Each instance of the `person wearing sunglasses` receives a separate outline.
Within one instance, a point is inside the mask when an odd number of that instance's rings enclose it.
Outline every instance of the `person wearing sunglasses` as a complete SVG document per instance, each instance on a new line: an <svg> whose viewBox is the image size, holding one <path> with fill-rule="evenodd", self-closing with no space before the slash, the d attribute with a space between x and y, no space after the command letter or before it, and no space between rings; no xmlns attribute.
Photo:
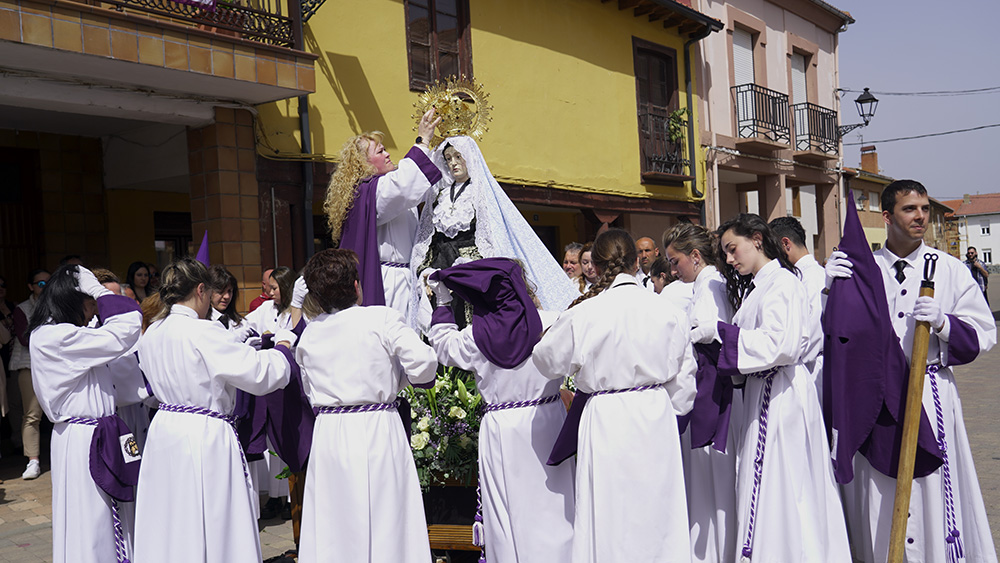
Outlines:
<svg viewBox="0 0 1000 563"><path fill-rule="evenodd" d="M37 269L30 273L27 279L30 297L15 308L13 321L14 345L9 367L12 373L16 374L21 400L23 412L21 423L21 435L24 455L30 460L22 476L24 480L36 479L42 474L39 461L40 449L40 423L43 412L34 392L31 375L31 365L28 347L28 322L50 277L50 272L44 269ZM16 420L12 416L12 423Z"/></svg>

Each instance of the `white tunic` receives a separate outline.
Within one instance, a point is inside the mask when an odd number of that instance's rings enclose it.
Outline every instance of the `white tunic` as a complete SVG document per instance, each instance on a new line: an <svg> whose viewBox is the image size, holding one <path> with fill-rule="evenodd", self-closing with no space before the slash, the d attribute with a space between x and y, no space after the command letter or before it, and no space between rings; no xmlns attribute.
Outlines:
<svg viewBox="0 0 1000 563"><path fill-rule="evenodd" d="M410 446L396 409L377 411L318 415L314 428L312 448L307 469L301 528L299 558L304 563L340 561L383 563L430 562L430 548L420 488ZM313 406L343 406L392 402L409 383L425 383L434 380L437 363L434 353L404 322L400 312L381 306L356 307L318 316L305 328L295 352L302 371L303 388Z"/></svg>
<svg viewBox="0 0 1000 563"><path fill-rule="evenodd" d="M571 559L574 509L574 460L568 460L557 466L547 466L546 462L566 417L566 409L561 400L537 406L490 411L483 416L479 432L479 472L487 560L495 563L534 562L568 563ZM454 323L440 323L429 328L428 337L437 352L439 363L474 372L478 389L488 404L525 401L559 395L560 380L543 378L529 358L516 368L506 369L492 364L476 345L471 326L459 331ZM559 315L540 310L544 331Z"/></svg>
<svg viewBox="0 0 1000 563"><path fill-rule="evenodd" d="M685 283L678 279L665 286L659 295L663 298L668 300L681 310L688 311L693 297L693 292L694 288L693 284Z"/></svg>
<svg viewBox="0 0 1000 563"><path fill-rule="evenodd" d="M66 323L40 326L30 335L29 348L32 361L32 382L39 402L47 417L55 423L51 438L53 562L105 563L116 561L115 539L110 497L94 483L89 467L90 449L95 426L64 423L70 417L101 418L115 413L115 382L106 365L127 353L139 338L142 318L138 311L111 316L100 328L79 327ZM128 536L132 533L126 522L124 533ZM131 552L131 541L129 537L126 548ZM118 503L121 510L130 503Z"/></svg>
<svg viewBox="0 0 1000 563"><path fill-rule="evenodd" d="M842 509L835 484L820 404L807 369L799 362L807 335L809 305L805 289L796 275L781 267L777 260L772 260L754 276L755 289L747 296L734 316L733 323L740 327L738 345L738 370L747 376L743 396L744 415L737 464L738 529L737 542L741 551L746 542L751 514L751 495L754 483L754 461L757 451L765 378L749 375L780 365L774 376L771 389L761 483L753 519L752 562L850 562L850 551Z"/></svg>
<svg viewBox="0 0 1000 563"><path fill-rule="evenodd" d="M135 561L146 563L258 561L262 560L253 502L242 453L235 431L227 421L199 414L159 411L151 424L140 472L136 508ZM175 304L167 317L150 325L139 344L140 361L154 394L162 403L205 408L225 415L233 412L237 388L259 396L288 384L291 368L280 350L256 350L240 343L220 323L198 318L195 310Z"/></svg>
<svg viewBox="0 0 1000 563"><path fill-rule="evenodd" d="M737 390L733 392L726 452L719 452L710 445L695 449L691 448L690 427L682 436L682 456L684 464L693 561L703 562L734 562L738 549L736 539L736 446L742 412L741 392ZM732 309L727 297L725 280L714 266L706 266L698 274L694 282L687 285L693 293L687 311L693 326L714 326L718 321L731 322Z"/></svg>
<svg viewBox="0 0 1000 563"><path fill-rule="evenodd" d="M809 301L809 339L805 350L802 359L817 390L817 395L822 405L822 374L823 360L822 355L824 334L822 324L823 305L822 300L822 292L825 288L825 270L815 259L812 255L806 254L795 263L800 273L800 280L806 289L807 296Z"/></svg>
<svg viewBox="0 0 1000 563"><path fill-rule="evenodd" d="M406 316L410 298L410 270L409 265L418 225L417 205L423 202L432 186L415 161L404 157L399 162L397 169L378 178L376 194L376 219L380 261L406 265L401 267L385 265L381 267L386 304ZM413 146L427 154L427 150L418 144Z"/></svg>
<svg viewBox="0 0 1000 563"><path fill-rule="evenodd" d="M535 348L532 359L541 374L553 379L573 375L580 391L621 390L645 385L664 384L652 390L596 395L589 400L580 420L577 460L577 494L573 548L573 563L603 562L691 561L691 554L679 436L676 415L690 412L696 392L694 375L696 367L690 343L688 319L684 313L660 297L637 285L633 276L621 273L606 291L561 314Z"/></svg>
<svg viewBox="0 0 1000 563"><path fill-rule="evenodd" d="M990 350L996 341L996 327L989 307L967 268L958 260L938 250L922 244L906 258L905 282L897 283L893 264L899 259L884 247L874 253L876 262L881 268L892 322L907 358L911 357L914 324L912 313L919 290L926 252L937 255L934 298L946 314L954 315L975 329L981 351ZM949 366L946 334L936 335L933 330L929 341L928 364L942 365L936 377L943 414L948 459L957 523L967 563L996 563L997 557L963 420L961 403L952 370ZM862 455L854 455L855 479L844 487L845 509L850 527L855 558L867 562L883 561L887 558L896 481L873 469ZM946 562L946 536L943 467L931 474L913 481L904 548L906 561L912 562ZM936 433L937 423L930 377L925 375L922 406Z"/></svg>

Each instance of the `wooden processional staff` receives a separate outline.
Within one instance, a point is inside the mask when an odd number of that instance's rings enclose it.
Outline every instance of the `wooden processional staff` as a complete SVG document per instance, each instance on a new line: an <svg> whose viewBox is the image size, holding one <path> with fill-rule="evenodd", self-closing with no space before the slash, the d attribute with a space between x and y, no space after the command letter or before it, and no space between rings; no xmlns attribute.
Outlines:
<svg viewBox="0 0 1000 563"><path fill-rule="evenodd" d="M916 322L910 362L910 370L903 422L902 440L899 458L888 559L888 563L904 563L904 548L920 422L922 411L922 401L930 332L929 322L924 321ZM920 296L934 296L934 284L933 280L938 256L928 252L924 257L924 278L921 283Z"/></svg>

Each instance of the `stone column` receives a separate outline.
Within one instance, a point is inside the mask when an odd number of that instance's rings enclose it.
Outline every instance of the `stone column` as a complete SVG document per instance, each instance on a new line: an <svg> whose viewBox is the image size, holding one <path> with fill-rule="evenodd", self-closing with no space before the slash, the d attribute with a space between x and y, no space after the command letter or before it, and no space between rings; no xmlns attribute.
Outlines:
<svg viewBox="0 0 1000 563"><path fill-rule="evenodd" d="M201 243L204 232L208 231L210 263L223 265L236 277L239 287L238 310L245 312L250 302L258 295L261 275L260 238L255 146L252 115L248 111L217 107L215 123L202 128L188 130L189 161L191 180L192 237L196 247Z"/></svg>
<svg viewBox="0 0 1000 563"><path fill-rule="evenodd" d="M776 218L787 216L785 176L781 174L760 176L761 196L761 216L768 222Z"/></svg>
<svg viewBox="0 0 1000 563"><path fill-rule="evenodd" d="M816 184L818 235L818 241L814 253L815 258L822 263L828 258L834 247L838 244L841 237L841 231L838 190L838 183Z"/></svg>

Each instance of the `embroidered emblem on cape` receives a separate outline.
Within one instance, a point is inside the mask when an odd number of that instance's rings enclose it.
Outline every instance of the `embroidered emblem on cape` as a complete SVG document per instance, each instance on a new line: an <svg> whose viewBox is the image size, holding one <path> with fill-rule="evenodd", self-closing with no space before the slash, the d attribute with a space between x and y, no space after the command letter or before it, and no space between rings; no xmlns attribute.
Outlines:
<svg viewBox="0 0 1000 563"><path fill-rule="evenodd" d="M141 459L138 443L135 439L133 434L129 433L119 437L123 457L126 463L138 461Z"/></svg>

